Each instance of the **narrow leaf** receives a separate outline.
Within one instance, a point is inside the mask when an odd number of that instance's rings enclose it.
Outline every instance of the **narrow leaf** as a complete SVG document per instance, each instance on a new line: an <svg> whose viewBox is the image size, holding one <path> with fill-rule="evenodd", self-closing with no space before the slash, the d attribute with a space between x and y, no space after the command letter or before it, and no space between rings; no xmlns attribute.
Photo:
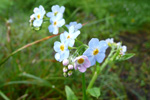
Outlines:
<svg viewBox="0 0 150 100"><path fill-rule="evenodd" d="M128 53L124 55L120 58L117 60L120 61L127 60L133 57L134 56L136 55L133 53Z"/></svg>
<svg viewBox="0 0 150 100"><path fill-rule="evenodd" d="M0 92L0 96L5 100L10 100L1 90Z"/></svg>

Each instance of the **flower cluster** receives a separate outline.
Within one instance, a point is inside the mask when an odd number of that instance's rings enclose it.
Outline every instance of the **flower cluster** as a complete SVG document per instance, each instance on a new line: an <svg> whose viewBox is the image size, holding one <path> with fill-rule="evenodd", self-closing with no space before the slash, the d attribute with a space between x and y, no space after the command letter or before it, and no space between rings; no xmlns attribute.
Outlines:
<svg viewBox="0 0 150 100"><path fill-rule="evenodd" d="M115 48L117 48L119 51L119 55L121 56L125 55L125 53L127 50L127 46L123 45L123 47L120 42L116 43L115 43L113 38L109 38L105 40L107 42L108 46Z"/></svg>
<svg viewBox="0 0 150 100"><path fill-rule="evenodd" d="M63 70L64 73L63 74L65 77L70 76L72 75L73 69L74 69L73 64L69 63L70 61L68 59L64 59L62 63L64 65Z"/></svg>
<svg viewBox="0 0 150 100"><path fill-rule="evenodd" d="M74 70L78 70L83 73L90 67L96 64L96 62L101 63L105 60L106 56L106 51L108 47L114 48L112 49L115 51L119 51L119 55L116 56L118 57L123 56L127 50L127 48L126 46L122 46L120 42L116 43L115 43L113 38L109 38L105 40L100 40L97 38L93 38L89 41L88 45L82 43L82 45L78 47L74 47L74 45L80 33L80 29L82 28L82 24L81 23L73 22L68 23L70 24L65 25L65 20L63 17L63 15L65 11L65 7L63 6L56 5L52 6L51 11L46 14L46 12L43 7L43 6L40 5L39 8L36 8L32 11L35 13L30 16L30 21L29 21L31 26L36 28L40 28L41 27L43 22L48 19L48 20L50 23L50 25L48 27L49 32L53 34L58 34L59 32L59 28L63 28L63 26L67 28L67 30L66 30L60 34L60 41L55 41L54 43L54 47L53 47L56 53L55 55L55 59L63 64L63 72L65 77L70 76L72 75ZM83 46L85 51L82 51L82 53L78 53L81 49ZM73 50L73 55L72 53ZM74 57L72 56L75 55Z"/></svg>

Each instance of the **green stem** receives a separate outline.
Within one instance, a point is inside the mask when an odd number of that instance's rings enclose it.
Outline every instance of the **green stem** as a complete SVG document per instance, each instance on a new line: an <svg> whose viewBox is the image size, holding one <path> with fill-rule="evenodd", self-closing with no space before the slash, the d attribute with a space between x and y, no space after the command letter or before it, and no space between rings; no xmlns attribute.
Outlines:
<svg viewBox="0 0 150 100"><path fill-rule="evenodd" d="M82 86L83 96L83 100L87 100L86 97L86 88L85 77L85 73L82 73Z"/></svg>
<svg viewBox="0 0 150 100"><path fill-rule="evenodd" d="M68 49L70 50L73 49L77 49L77 47L70 47L69 45Z"/></svg>
<svg viewBox="0 0 150 100"><path fill-rule="evenodd" d="M84 43L80 41L76 38L75 41L81 44L85 44Z"/></svg>
<svg viewBox="0 0 150 100"><path fill-rule="evenodd" d="M97 64L97 68L96 71L95 71L93 76L87 88L88 91L88 89L92 88L92 87L96 80L100 72L105 68L108 63L110 59L110 58L114 52L114 50L113 48L105 61L102 65L101 68L97 62L96 66ZM85 92L88 93L87 91Z"/></svg>
<svg viewBox="0 0 150 100"><path fill-rule="evenodd" d="M51 38L57 36L61 34L55 34L57 35L52 35L41 39L28 44L20 48L13 52L1 62L0 61L0 66L6 62L10 57L22 50L35 44L43 41Z"/></svg>

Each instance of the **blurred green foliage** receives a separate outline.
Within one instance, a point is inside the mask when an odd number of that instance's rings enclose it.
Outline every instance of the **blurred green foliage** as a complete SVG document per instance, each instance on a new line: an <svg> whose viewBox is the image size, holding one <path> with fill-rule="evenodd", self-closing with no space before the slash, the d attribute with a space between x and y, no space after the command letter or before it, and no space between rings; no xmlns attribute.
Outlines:
<svg viewBox="0 0 150 100"><path fill-rule="evenodd" d="M86 43L92 38L96 37L100 39L105 39L109 37L113 37L116 41L120 41L128 47L128 52L133 52L137 55L130 60L123 62L121 62L109 65L103 73L99 77L95 85L96 86L101 88L101 95L99 100L105 99L106 100L118 99L116 100L131 100L135 99L140 100L145 100L150 98L149 91L150 93L150 70L149 66L150 54L150 30L149 32L150 26L150 0L24 0L0 0L0 41L1 39L0 46L0 61L8 56L12 52L26 44L45 37L51 35L48 31L47 27L50 23L46 23L41 31L35 31L30 28L29 23L29 18L32 13L34 8L40 6L38 5L43 5L47 12L51 10L51 6L56 4L66 6L64 17L67 24L71 21L76 21L82 23L87 23L81 30L81 35L77 38ZM61 98L66 99L65 92L65 85L68 85L74 92L78 96L78 100L82 98L81 83L81 75L78 71L71 78L64 78L62 74L62 66L59 62L55 62L54 59L53 43L60 38L58 37L53 38L30 47L16 54L9 59L0 69L0 88L1 92L7 96L11 100L21 99L28 100L34 99L38 100L45 99L49 99L60 100ZM10 23L11 30L10 39L10 43L7 39L8 29L6 22L6 20L12 19L12 23ZM87 83L89 83L89 79L92 75L94 71L94 66L86 72ZM21 74L26 73L34 77L34 78L27 76ZM47 83L52 85L45 85L44 81ZM2 99L1 94L0 99Z"/></svg>

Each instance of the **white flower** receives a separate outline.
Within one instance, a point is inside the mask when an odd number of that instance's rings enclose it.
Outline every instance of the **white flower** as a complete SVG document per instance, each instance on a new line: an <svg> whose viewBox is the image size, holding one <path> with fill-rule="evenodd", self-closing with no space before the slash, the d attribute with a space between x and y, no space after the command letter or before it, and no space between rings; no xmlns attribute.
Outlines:
<svg viewBox="0 0 150 100"><path fill-rule="evenodd" d="M29 22L32 23L35 18L33 13L30 17L30 18Z"/></svg>
<svg viewBox="0 0 150 100"><path fill-rule="evenodd" d="M68 41L69 44L67 44L71 47L73 47L75 40L75 39L80 33L80 31L75 31L74 27L72 26L70 27L69 28L69 32L67 32L65 31L62 35L61 33L60 38L62 38L67 41Z"/></svg>
<svg viewBox="0 0 150 100"><path fill-rule="evenodd" d="M127 46L123 45L125 46L121 46L120 53L121 55L125 55L125 53L127 50Z"/></svg>
<svg viewBox="0 0 150 100"><path fill-rule="evenodd" d="M67 24L66 26L69 30L69 27L74 26L74 30L76 31L80 29L81 27L82 29L82 24L80 23L74 22L70 22L68 26Z"/></svg>
<svg viewBox="0 0 150 100"><path fill-rule="evenodd" d="M68 58L69 56L68 43L68 42L63 40L63 38L60 38L61 42L56 41L54 44L54 49L57 53L55 55L55 59L60 62L63 61L63 60Z"/></svg>
<svg viewBox="0 0 150 100"><path fill-rule="evenodd" d="M105 40L108 45L112 45L110 44L114 43L114 39L113 38L109 38Z"/></svg>
<svg viewBox="0 0 150 100"><path fill-rule="evenodd" d="M63 19L62 18L62 14L57 14L57 16L55 17L53 17L50 19L51 25L50 24L48 28L50 33L51 32L54 34L58 34L58 28L63 26L65 24L65 20Z"/></svg>
<svg viewBox="0 0 150 100"><path fill-rule="evenodd" d="M127 46L123 45L123 47L119 41L116 45L117 45L117 49L120 49L120 53L118 54L122 55L125 55L125 53L127 50Z"/></svg>
<svg viewBox="0 0 150 100"><path fill-rule="evenodd" d="M121 47L121 43L119 42L116 44L118 49L119 48Z"/></svg>
<svg viewBox="0 0 150 100"><path fill-rule="evenodd" d="M56 14L62 14L63 15L65 8L64 6L59 7L59 5L54 5L54 7L53 5L51 9L52 11L53 12L49 12L46 14L48 18L49 16L50 18L56 16L58 15Z"/></svg>
<svg viewBox="0 0 150 100"><path fill-rule="evenodd" d="M43 18L45 14L46 13L44 9L43 6L40 5L39 8L36 7L36 8L34 8L33 12L35 13L30 16L30 22L32 22L33 21L33 25L34 27L40 27L43 21ZM35 20L34 19L35 19ZM33 20L34 20L34 21Z"/></svg>

